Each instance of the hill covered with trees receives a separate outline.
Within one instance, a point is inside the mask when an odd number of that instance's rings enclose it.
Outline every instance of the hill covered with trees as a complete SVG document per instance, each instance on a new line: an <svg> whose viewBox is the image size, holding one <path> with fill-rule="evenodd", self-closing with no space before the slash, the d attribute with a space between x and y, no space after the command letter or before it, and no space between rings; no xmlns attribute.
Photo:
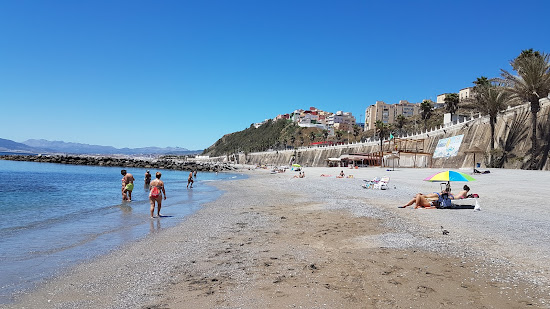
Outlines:
<svg viewBox="0 0 550 309"><path fill-rule="evenodd" d="M357 142L377 135L376 130L363 131L361 127L355 125L352 132L336 131L333 135L329 135L329 131L317 128L300 127L296 123L289 120L282 119L277 121L269 120L265 123L257 128L252 125L247 129L225 135L208 148L203 151L202 155L219 156L242 152L249 153L270 150L280 150L309 145L313 143L322 142L340 143ZM404 118L399 125L388 125L383 132L383 137L387 137L391 133L398 135L422 130L426 124L427 128L437 127L443 123L443 110L433 110L426 122L418 116Z"/></svg>

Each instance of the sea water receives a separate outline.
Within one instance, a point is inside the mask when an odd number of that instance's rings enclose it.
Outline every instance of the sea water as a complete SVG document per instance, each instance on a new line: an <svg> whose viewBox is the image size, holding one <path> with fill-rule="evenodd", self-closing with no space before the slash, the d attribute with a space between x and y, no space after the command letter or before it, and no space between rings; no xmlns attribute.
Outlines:
<svg viewBox="0 0 550 309"><path fill-rule="evenodd" d="M148 192L144 185L145 169L127 168L128 172L133 174L136 180L131 202L122 202L120 167L81 166L44 163L5 161L0 159L0 304L9 303L14 293L30 288L65 268L109 252L119 246L180 223L184 217L198 210L202 204L214 200L222 193L208 183L245 177L236 174L199 172L192 189L186 188L189 171L160 170L165 186L167 199L163 200L161 213L165 217L151 219ZM153 180L157 170L151 170Z"/></svg>

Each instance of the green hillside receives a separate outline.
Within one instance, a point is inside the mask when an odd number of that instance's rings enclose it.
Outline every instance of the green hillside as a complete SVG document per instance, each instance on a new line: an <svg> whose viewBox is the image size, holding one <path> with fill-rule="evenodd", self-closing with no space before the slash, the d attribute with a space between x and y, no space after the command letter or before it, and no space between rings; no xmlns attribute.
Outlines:
<svg viewBox="0 0 550 309"><path fill-rule="evenodd" d="M295 123L289 120L282 119L277 121L268 120L268 122L257 128L252 125L247 129L225 135L204 151L201 155L220 156L241 152L249 153L270 150L282 150L288 148L305 146L318 142L326 142L343 143L360 141L373 136L375 134L374 130L363 132L360 127L356 126L352 132L337 131L333 136L328 136L328 131L316 128L308 128L300 127ZM418 115L406 119L403 128L390 127L395 134L415 131L423 129L424 124ZM435 127L441 125L443 121L443 111L437 109L426 123L428 128Z"/></svg>

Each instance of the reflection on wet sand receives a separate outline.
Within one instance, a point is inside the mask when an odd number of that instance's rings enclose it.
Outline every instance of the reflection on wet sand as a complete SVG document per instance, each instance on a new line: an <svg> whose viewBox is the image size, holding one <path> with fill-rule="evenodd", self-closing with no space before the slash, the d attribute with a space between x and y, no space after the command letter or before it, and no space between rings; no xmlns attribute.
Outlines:
<svg viewBox="0 0 550 309"><path fill-rule="evenodd" d="M128 214L132 213L132 208L129 204L123 203L124 204L120 204L119 207L121 209L124 214Z"/></svg>
<svg viewBox="0 0 550 309"><path fill-rule="evenodd" d="M160 231L161 227L161 222L160 218L151 218L150 221L150 233L155 233L159 231Z"/></svg>

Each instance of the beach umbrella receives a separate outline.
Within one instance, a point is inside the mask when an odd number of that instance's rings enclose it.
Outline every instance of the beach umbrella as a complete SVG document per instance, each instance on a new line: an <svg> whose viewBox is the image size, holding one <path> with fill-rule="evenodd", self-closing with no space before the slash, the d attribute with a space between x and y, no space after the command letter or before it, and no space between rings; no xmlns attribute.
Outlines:
<svg viewBox="0 0 550 309"><path fill-rule="evenodd" d="M428 177L424 179L424 181L437 182L447 182L447 189L451 190L450 189L450 182L453 181L461 181L465 182L474 181L475 179L469 175L468 175L464 173L453 171L443 171L445 172L440 172Z"/></svg>
<svg viewBox="0 0 550 309"><path fill-rule="evenodd" d="M475 173L476 166L476 162L475 157L476 157L476 153L486 153L482 149L476 146L475 146L463 152L466 153L472 153L473 155L473 167L474 165L473 172Z"/></svg>
<svg viewBox="0 0 550 309"><path fill-rule="evenodd" d="M292 167L301 167L301 165L297 164L293 164Z"/></svg>
<svg viewBox="0 0 550 309"><path fill-rule="evenodd" d="M392 154L388 156L387 155L386 159L392 159L393 167L392 169L394 172L395 168L395 160L400 158L400 156L396 154Z"/></svg>

